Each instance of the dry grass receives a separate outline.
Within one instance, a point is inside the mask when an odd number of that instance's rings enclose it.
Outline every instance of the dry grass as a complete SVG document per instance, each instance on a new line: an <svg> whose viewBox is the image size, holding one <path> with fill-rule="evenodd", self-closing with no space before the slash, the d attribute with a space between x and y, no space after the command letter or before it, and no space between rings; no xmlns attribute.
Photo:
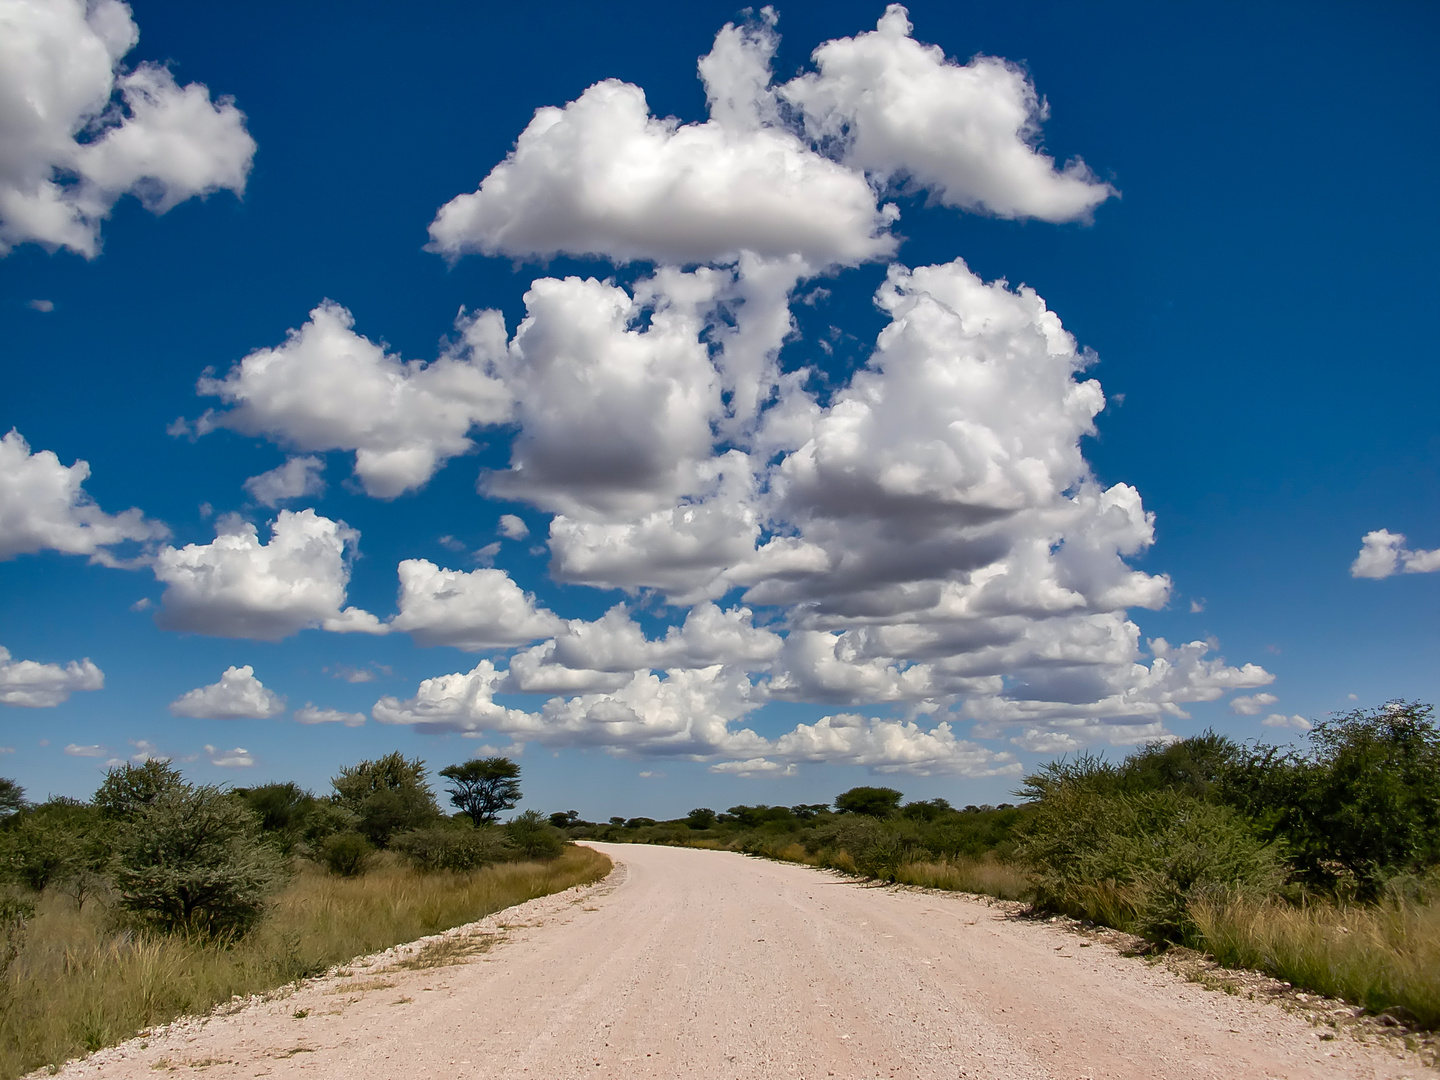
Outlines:
<svg viewBox="0 0 1440 1080"><path fill-rule="evenodd" d="M1432 1030L1440 1029L1440 904L1398 900L1364 907L1315 904L1301 908L1275 901L1235 900L1194 905L1191 913L1202 934L1204 948L1224 965L1259 969L1297 986L1351 1002L1374 1012L1388 1011L1404 1022Z"/></svg>
<svg viewBox="0 0 1440 1080"><path fill-rule="evenodd" d="M365 876L341 880L305 863L275 900L265 921L251 935L232 947L116 929L100 904L92 901L80 912L68 897L44 896L19 955L0 985L0 1077L13 1077L125 1039L139 1031L186 1014L203 1013L233 997L265 992L355 957L475 920L512 905L602 878L612 866L606 857L588 848L570 847L553 862L502 864L471 873L420 875L385 856Z"/></svg>
<svg viewBox="0 0 1440 1080"><path fill-rule="evenodd" d="M966 859L962 857L944 861L903 863L896 871L896 882L904 884L989 895L1008 900L1020 900L1030 889L1032 884L1027 874L1016 866L991 859Z"/></svg>

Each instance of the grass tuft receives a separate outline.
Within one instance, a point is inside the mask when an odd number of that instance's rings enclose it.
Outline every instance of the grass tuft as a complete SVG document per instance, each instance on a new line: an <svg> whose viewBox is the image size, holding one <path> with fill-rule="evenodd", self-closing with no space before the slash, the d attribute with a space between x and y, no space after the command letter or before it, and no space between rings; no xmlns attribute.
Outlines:
<svg viewBox="0 0 1440 1080"><path fill-rule="evenodd" d="M895 882L904 884L987 895L1009 900L1017 900L1027 895L1034 886L1028 874L1017 866L992 859L969 859L958 857L950 860L911 862L902 863L896 870Z"/></svg>
<svg viewBox="0 0 1440 1080"><path fill-rule="evenodd" d="M1401 898L1362 907L1318 903L1297 907L1276 900L1237 899L1193 904L1191 913L1206 950L1225 966L1254 968L1301 987L1351 1002L1375 1013L1387 1012L1403 1023L1433 1030L1440 1029L1440 905Z"/></svg>

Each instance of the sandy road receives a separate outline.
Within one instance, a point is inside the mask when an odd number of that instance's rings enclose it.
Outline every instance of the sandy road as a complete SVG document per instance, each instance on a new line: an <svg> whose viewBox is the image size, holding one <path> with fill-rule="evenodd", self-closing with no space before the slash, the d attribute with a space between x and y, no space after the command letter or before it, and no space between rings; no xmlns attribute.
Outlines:
<svg viewBox="0 0 1440 1080"><path fill-rule="evenodd" d="M964 1078L968 1080L1403 1077L1440 1076L1387 1052L1343 1037L1324 1041L1316 1027L1273 1006L1205 990L1168 972L1046 924L1015 920L974 899L867 887L810 869L697 850L597 844L617 861L617 873L602 884L531 902L468 928L460 936L499 931L496 945L460 965L414 970L398 969L395 950L343 975L308 983L292 996L189 1023L69 1065L61 1076L152 1078L175 1072L207 1077L532 1078Z"/></svg>

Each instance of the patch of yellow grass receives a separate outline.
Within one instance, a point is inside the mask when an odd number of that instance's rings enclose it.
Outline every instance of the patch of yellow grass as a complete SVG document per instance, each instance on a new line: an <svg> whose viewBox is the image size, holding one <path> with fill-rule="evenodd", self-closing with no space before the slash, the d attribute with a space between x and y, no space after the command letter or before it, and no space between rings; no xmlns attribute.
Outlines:
<svg viewBox="0 0 1440 1080"><path fill-rule="evenodd" d="M962 891L993 896L1005 899L1020 899L1029 890L1031 883L1027 874L1017 866L989 859L955 858L948 860L903 863L897 868L895 880L899 883L947 890Z"/></svg>
<svg viewBox="0 0 1440 1080"><path fill-rule="evenodd" d="M1296 986L1352 1002L1374 1012L1393 1010L1403 1021L1431 1029L1440 1028L1440 904L1395 900L1368 907L1315 904L1298 907L1277 901L1238 899L1193 905L1190 912L1201 933L1204 948L1224 965L1262 970Z"/></svg>
<svg viewBox="0 0 1440 1080"><path fill-rule="evenodd" d="M68 898L46 894L29 925L24 946L0 985L0 1077L8 1078L109 1045L185 1014L203 1013L235 996L263 993L346 960L476 920L514 904L602 878L612 867L609 859L590 848L570 846L552 862L499 864L472 873L420 875L392 857L381 856L372 871L354 879L337 878L310 864L302 864L258 928L234 946L114 929L102 905L91 901L82 912Z"/></svg>

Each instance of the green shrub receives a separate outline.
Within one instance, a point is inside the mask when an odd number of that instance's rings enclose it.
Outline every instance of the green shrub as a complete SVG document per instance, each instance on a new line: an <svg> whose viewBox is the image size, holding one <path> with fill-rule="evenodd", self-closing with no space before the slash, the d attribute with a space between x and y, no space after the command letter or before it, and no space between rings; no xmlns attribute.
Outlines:
<svg viewBox="0 0 1440 1080"><path fill-rule="evenodd" d="M466 827L428 827L397 834L391 839L390 848L402 854L418 869L425 872L444 871L466 872L504 860L507 854L505 842L495 829L487 828Z"/></svg>
<svg viewBox="0 0 1440 1080"><path fill-rule="evenodd" d="M232 794L243 802L256 815L264 838L286 856L293 852L304 834L307 820L316 801L312 795L294 782L277 782L246 789L237 789Z"/></svg>
<svg viewBox="0 0 1440 1080"><path fill-rule="evenodd" d="M305 849L312 853L319 853L328 839L337 834L357 832L359 816L333 799L316 799L306 815L301 833Z"/></svg>
<svg viewBox="0 0 1440 1080"><path fill-rule="evenodd" d="M180 771L166 761L152 759L139 764L128 764L108 770L93 799L93 804L104 817L117 820L128 820L163 794L186 786Z"/></svg>
<svg viewBox="0 0 1440 1080"><path fill-rule="evenodd" d="M377 847L385 847L393 834L433 825L441 816L435 797L428 784L425 763L419 759L406 759L397 751L378 759L365 761L343 769L332 781L340 805L354 813L358 820L358 831Z"/></svg>
<svg viewBox="0 0 1440 1080"><path fill-rule="evenodd" d="M860 786L849 790L836 797L835 804L837 810L880 818L889 817L898 811L903 794L897 790L885 787Z"/></svg>
<svg viewBox="0 0 1440 1080"><path fill-rule="evenodd" d="M704 830L712 828L716 821L716 814L714 810L709 808L698 808L690 810L685 819L685 823L691 830Z"/></svg>
<svg viewBox="0 0 1440 1080"><path fill-rule="evenodd" d="M10 988L10 981L6 977L24 945L28 922L35 912L35 903L29 898L6 889L0 892L0 995L4 995ZM3 996L0 996L0 1006L5 1004Z"/></svg>
<svg viewBox="0 0 1440 1080"><path fill-rule="evenodd" d="M529 859L551 859L559 856L563 849L563 840L559 832L550 825L541 814L532 810L518 815L504 826L506 841L520 854Z"/></svg>
<svg viewBox="0 0 1440 1080"><path fill-rule="evenodd" d="M1025 828L1017 856L1034 872L1036 904L1168 941L1182 941L1194 932L1188 906L1198 900L1226 894L1261 894L1275 889L1284 878L1284 867L1276 849L1257 838L1245 820L1229 808L1171 790L1132 793L1115 789L1104 772L1099 783L1089 784L1083 775L1050 787Z"/></svg>
<svg viewBox="0 0 1440 1080"><path fill-rule="evenodd" d="M137 810L121 830L117 846L115 879L120 907L137 918L164 931L195 933L202 936L234 938L243 935L262 915L266 894L281 876L278 859L272 850L259 841L253 816L239 802L212 786L181 785L167 788Z"/></svg>
<svg viewBox="0 0 1440 1080"><path fill-rule="evenodd" d="M815 830L806 846L821 854L825 865L879 879L894 881L901 864L911 859L914 846L914 823L901 820L883 821L865 814L851 813Z"/></svg>
<svg viewBox="0 0 1440 1080"><path fill-rule="evenodd" d="M7 879L37 892L53 887L69 894L80 904L100 887L110 857L113 825L99 816L94 807L71 799L57 798L26 809L12 817L0 837L0 856Z"/></svg>
<svg viewBox="0 0 1440 1080"><path fill-rule="evenodd" d="M1422 874L1440 862L1440 733L1433 720L1433 706L1395 700L1377 709L1355 711L1318 722L1311 733L1308 753L1294 754L1272 747L1258 746L1234 769L1226 789L1227 799L1255 818L1266 835L1284 840L1301 874L1310 885L1343 894L1352 890L1364 901L1381 896L1387 879L1400 874Z"/></svg>
<svg viewBox="0 0 1440 1080"><path fill-rule="evenodd" d="M319 859L333 875L343 877L354 877L363 873L375 848L364 836L355 831L331 833L318 844Z"/></svg>

